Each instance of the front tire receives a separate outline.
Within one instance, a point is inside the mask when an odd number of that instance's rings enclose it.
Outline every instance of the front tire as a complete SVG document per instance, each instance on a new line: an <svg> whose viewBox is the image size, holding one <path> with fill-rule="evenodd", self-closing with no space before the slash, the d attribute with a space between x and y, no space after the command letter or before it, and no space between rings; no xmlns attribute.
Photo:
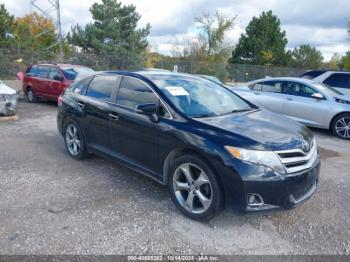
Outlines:
<svg viewBox="0 0 350 262"><path fill-rule="evenodd" d="M350 113L343 113L345 114L341 114L338 116L333 120L331 130L332 128L332 133L336 136L342 139L349 140L350 140Z"/></svg>
<svg viewBox="0 0 350 262"><path fill-rule="evenodd" d="M169 183L169 187L172 198L175 204L184 215L192 219L203 221L207 221L222 212L224 199L222 187L218 178L209 166L200 158L194 155L184 155L175 160L170 170Z"/></svg>
<svg viewBox="0 0 350 262"><path fill-rule="evenodd" d="M87 150L86 150L84 138L78 124L75 122L71 121L67 123L66 124L64 130L64 135L65 145L66 149L71 157L78 160L85 158L88 156Z"/></svg>

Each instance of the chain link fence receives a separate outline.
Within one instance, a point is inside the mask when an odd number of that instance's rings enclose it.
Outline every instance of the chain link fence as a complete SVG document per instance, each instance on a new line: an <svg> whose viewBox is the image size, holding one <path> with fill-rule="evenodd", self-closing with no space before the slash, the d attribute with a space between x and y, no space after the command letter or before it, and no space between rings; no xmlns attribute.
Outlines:
<svg viewBox="0 0 350 262"><path fill-rule="evenodd" d="M155 63L152 67L172 71L176 68L178 72L182 72L194 74L202 74L215 76L225 82L245 82L250 81L268 76L274 77L281 76L299 76L306 70L301 68L282 67L242 64L216 63L211 63L200 61L179 60L166 58ZM98 54L78 52L71 52L66 54L62 62L65 63L82 65L90 67L97 71L108 70L135 70L145 68L145 61L143 57L135 55L131 57L119 57L109 54ZM27 64L42 63L56 63L60 60L55 53L44 51L39 51L31 52L20 50L0 49L0 79L15 79L17 72L25 70Z"/></svg>

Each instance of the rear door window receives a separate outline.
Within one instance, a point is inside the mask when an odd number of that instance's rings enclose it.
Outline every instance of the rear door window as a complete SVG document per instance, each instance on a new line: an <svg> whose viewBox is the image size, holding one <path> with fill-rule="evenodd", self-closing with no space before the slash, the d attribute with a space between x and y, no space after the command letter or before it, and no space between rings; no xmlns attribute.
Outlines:
<svg viewBox="0 0 350 262"><path fill-rule="evenodd" d="M261 83L257 83L250 85L249 88L254 91L262 91L262 88L263 84Z"/></svg>
<svg viewBox="0 0 350 262"><path fill-rule="evenodd" d="M339 73L334 73L328 77L323 83L333 87L344 88L350 88L350 72L349 74Z"/></svg>
<svg viewBox="0 0 350 262"><path fill-rule="evenodd" d="M117 81L118 77L116 76L111 76L106 75L102 76L96 76L90 83L87 90L86 95L87 96L101 100L108 101L112 101L112 97L113 93L117 86Z"/></svg>
<svg viewBox="0 0 350 262"><path fill-rule="evenodd" d="M38 66L37 76L40 78L48 78L49 73L50 69L50 67L46 66Z"/></svg>
<svg viewBox="0 0 350 262"><path fill-rule="evenodd" d="M283 81L266 81L262 83L262 91L264 92L279 93L283 93Z"/></svg>
<svg viewBox="0 0 350 262"><path fill-rule="evenodd" d="M31 66L27 69L26 74L29 76L36 76L38 72L36 71L38 71L38 67L36 65L32 65L34 66Z"/></svg>

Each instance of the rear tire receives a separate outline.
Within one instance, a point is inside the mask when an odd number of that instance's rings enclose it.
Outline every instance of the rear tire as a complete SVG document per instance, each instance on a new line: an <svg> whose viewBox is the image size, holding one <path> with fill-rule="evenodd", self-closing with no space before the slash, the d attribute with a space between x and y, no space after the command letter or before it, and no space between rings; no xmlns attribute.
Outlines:
<svg viewBox="0 0 350 262"><path fill-rule="evenodd" d="M331 127L332 133L339 138L346 140L350 140L350 113L345 113L338 115L333 121Z"/></svg>
<svg viewBox="0 0 350 262"><path fill-rule="evenodd" d="M170 169L169 181L168 184L172 199L179 210L186 216L194 220L207 221L219 214L223 210L224 202L224 196L221 184L214 172L201 158L191 154L192 155L185 155L181 156L175 160Z"/></svg>
<svg viewBox="0 0 350 262"><path fill-rule="evenodd" d="M34 103L38 100L37 99L33 91L32 92L32 88L28 88L27 91L26 95L27 97L27 101L30 103Z"/></svg>
<svg viewBox="0 0 350 262"><path fill-rule="evenodd" d="M74 121L69 121L65 124L64 129L64 137L65 145L66 149L71 157L77 160L80 160L85 158L88 156L88 152L87 152L83 135L78 124Z"/></svg>

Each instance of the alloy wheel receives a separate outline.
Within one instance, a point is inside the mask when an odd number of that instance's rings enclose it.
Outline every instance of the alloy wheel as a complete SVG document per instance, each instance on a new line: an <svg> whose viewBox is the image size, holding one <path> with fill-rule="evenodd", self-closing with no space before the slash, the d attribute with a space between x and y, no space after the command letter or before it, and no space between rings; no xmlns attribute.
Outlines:
<svg viewBox="0 0 350 262"><path fill-rule="evenodd" d="M191 163L183 163L176 169L173 178L173 189L178 203L188 211L194 214L201 214L207 211L211 205L212 199L212 187L209 179L206 173L200 168L198 166Z"/></svg>
<svg viewBox="0 0 350 262"><path fill-rule="evenodd" d="M68 150L73 156L77 156L80 152L81 148L81 141L79 133L77 127L73 124L69 124L66 129L65 138Z"/></svg>
<svg viewBox="0 0 350 262"><path fill-rule="evenodd" d="M28 101L31 102L35 101L34 100L34 95L31 89L30 88L27 92Z"/></svg>
<svg viewBox="0 0 350 262"><path fill-rule="evenodd" d="M335 130L338 136L339 136L346 139L350 139L350 117L342 117L336 122L335 126Z"/></svg>

